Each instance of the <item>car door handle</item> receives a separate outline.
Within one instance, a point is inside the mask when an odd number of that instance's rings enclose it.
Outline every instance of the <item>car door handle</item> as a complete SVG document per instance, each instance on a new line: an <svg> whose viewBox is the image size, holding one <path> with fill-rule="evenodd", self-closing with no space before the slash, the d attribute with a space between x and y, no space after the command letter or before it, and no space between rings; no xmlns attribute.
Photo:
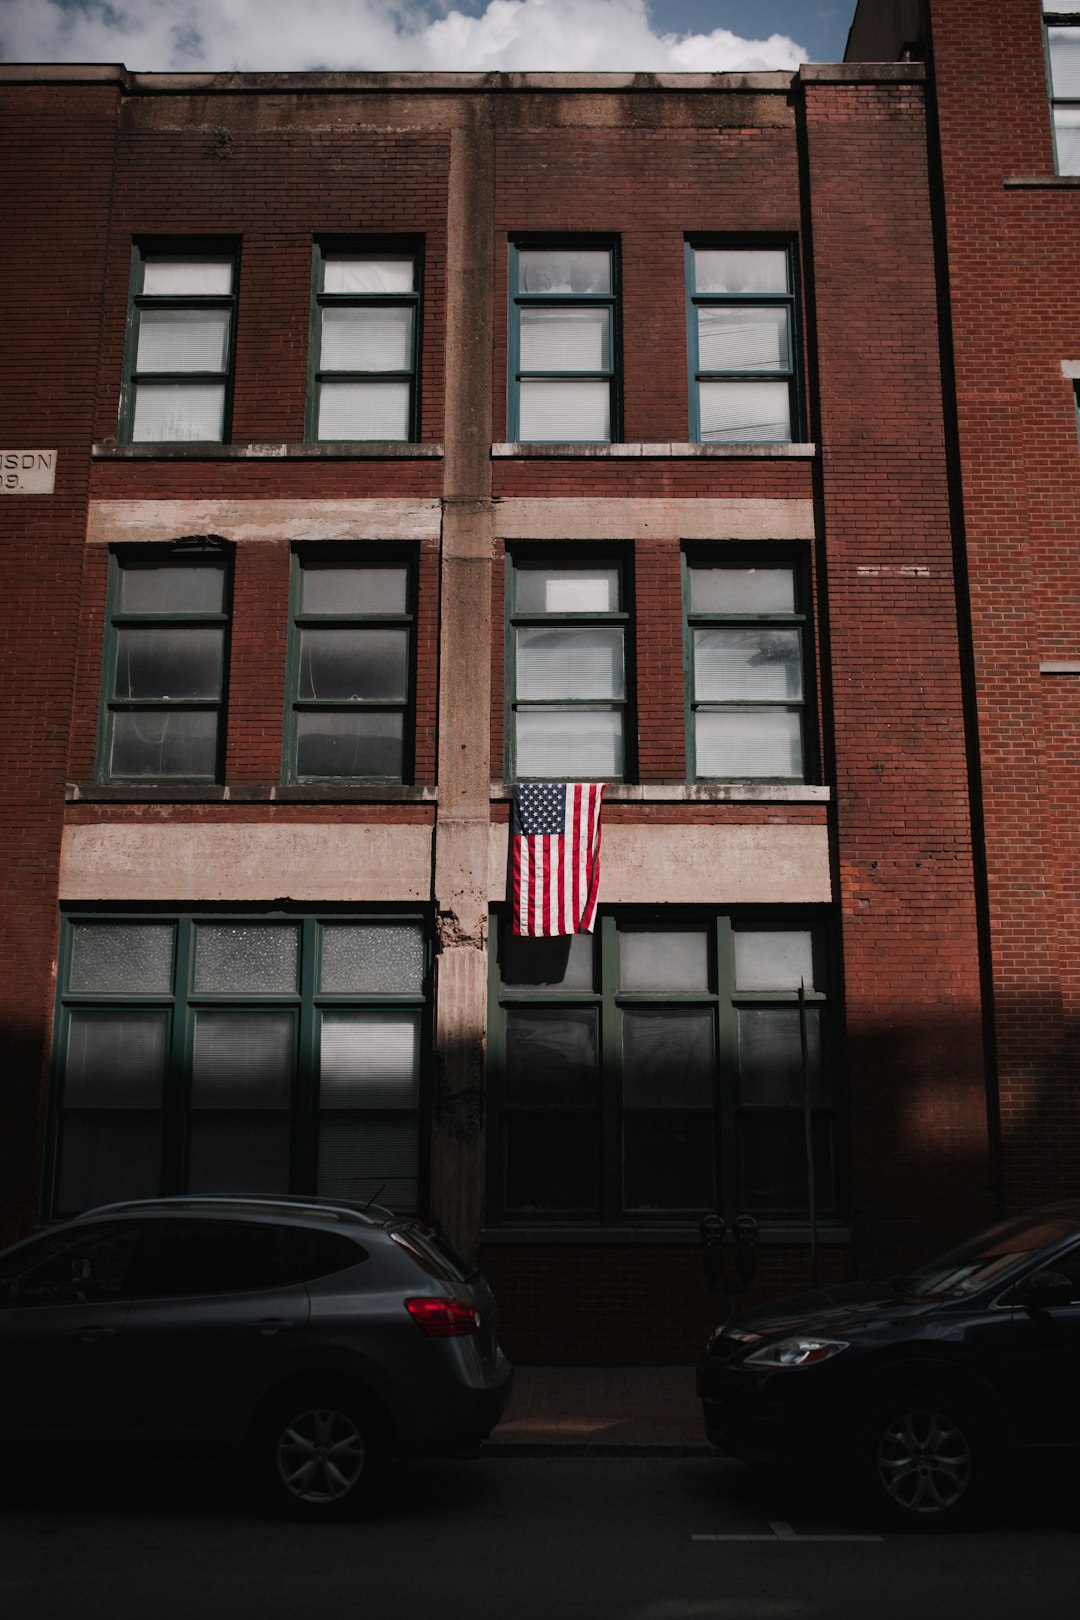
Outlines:
<svg viewBox="0 0 1080 1620"><path fill-rule="evenodd" d="M79 1330L71 1336L83 1343L90 1344L115 1335L115 1329L103 1326L101 1327L91 1326Z"/></svg>
<svg viewBox="0 0 1080 1620"><path fill-rule="evenodd" d="M252 1324L254 1330L264 1337L272 1337L281 1332L289 1330L295 1326L295 1322L291 1320L273 1318L275 1319L262 1319Z"/></svg>

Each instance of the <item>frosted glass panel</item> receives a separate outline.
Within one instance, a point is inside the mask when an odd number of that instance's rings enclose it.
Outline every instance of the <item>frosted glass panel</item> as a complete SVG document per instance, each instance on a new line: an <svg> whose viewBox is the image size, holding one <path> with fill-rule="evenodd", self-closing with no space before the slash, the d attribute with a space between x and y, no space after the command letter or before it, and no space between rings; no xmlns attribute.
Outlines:
<svg viewBox="0 0 1080 1620"><path fill-rule="evenodd" d="M754 568L704 567L695 565L690 570L690 606L692 612L734 614L793 613L795 608L794 570L781 568Z"/></svg>
<svg viewBox="0 0 1080 1620"><path fill-rule="evenodd" d="M414 291L414 260L412 255L389 255L376 257L364 255L336 255L324 255L323 288L327 293L361 294L392 294Z"/></svg>
<svg viewBox="0 0 1080 1620"><path fill-rule="evenodd" d="M699 387L701 439L706 442L789 441L791 437L789 392L787 382L700 382Z"/></svg>
<svg viewBox="0 0 1080 1620"><path fill-rule="evenodd" d="M819 1009L806 1008L807 1058L804 1072L799 1008L765 1008L740 1009L738 1016L740 1079L739 1095L742 1105L798 1107L803 1104L808 1077L811 1103L824 1104L829 1102L821 1065Z"/></svg>
<svg viewBox="0 0 1080 1620"><path fill-rule="evenodd" d="M696 292L705 294L788 293L787 254L781 250L757 249L696 249L694 255Z"/></svg>
<svg viewBox="0 0 1080 1620"><path fill-rule="evenodd" d="M609 711L549 710L520 710L516 717L516 761L518 774L523 777L557 781L586 780L606 781L623 774L623 738L621 714Z"/></svg>
<svg viewBox="0 0 1080 1620"><path fill-rule="evenodd" d="M225 309L151 309L141 311L136 366L139 371L156 372L224 372L227 364L230 311Z"/></svg>
<svg viewBox="0 0 1080 1620"><path fill-rule="evenodd" d="M224 627L147 628L125 627L118 630L115 696L123 698L178 700L215 699L220 695L224 637Z"/></svg>
<svg viewBox="0 0 1080 1620"><path fill-rule="evenodd" d="M218 742L218 717L215 711L178 711L173 712L120 711L114 712L110 776L143 778L212 776L216 770Z"/></svg>
<svg viewBox="0 0 1080 1620"><path fill-rule="evenodd" d="M606 250L576 249L528 249L518 250L519 292L535 294L605 294L611 292L611 254Z"/></svg>
<svg viewBox="0 0 1080 1620"><path fill-rule="evenodd" d="M293 1069L293 1015L286 1011L223 1012L202 1010L196 1015L191 1094L193 1108L288 1108L290 1100Z"/></svg>
<svg viewBox="0 0 1080 1620"><path fill-rule="evenodd" d="M407 694L407 663L408 637L406 629L306 628L301 631L299 698L327 701L358 699L404 701Z"/></svg>
<svg viewBox="0 0 1080 1620"><path fill-rule="evenodd" d="M404 371L412 368L414 312L411 307L360 307L325 308L322 312L322 341L319 363L323 369L349 371Z"/></svg>
<svg viewBox="0 0 1080 1620"><path fill-rule="evenodd" d="M408 440L410 385L407 381L349 383L323 382L320 386L318 436L321 440L390 441Z"/></svg>
<svg viewBox="0 0 1080 1620"><path fill-rule="evenodd" d="M520 315L520 368L524 371L608 371L610 364L610 311L606 308L592 309L524 308Z"/></svg>
<svg viewBox="0 0 1080 1620"><path fill-rule="evenodd" d="M1080 174L1080 107L1056 107L1054 111L1054 120L1058 173L1065 175Z"/></svg>
<svg viewBox="0 0 1080 1620"><path fill-rule="evenodd" d="M610 387L607 381L522 381L519 386L519 440L524 441L608 441L610 437Z"/></svg>
<svg viewBox="0 0 1080 1620"><path fill-rule="evenodd" d="M516 609L523 613L571 613L576 612L603 613L619 610L619 570L615 568L566 569L543 567L522 567L516 570Z"/></svg>
<svg viewBox="0 0 1080 1620"><path fill-rule="evenodd" d="M707 933L704 929L669 931L623 929L619 935L620 968L619 979L623 990L659 991L676 990L707 990L709 986Z"/></svg>
<svg viewBox="0 0 1080 1620"><path fill-rule="evenodd" d="M190 1194L249 1196L287 1193L289 1186L289 1161L290 1141L288 1120L255 1115L239 1120L210 1116L192 1118L189 1123L187 1189Z"/></svg>
<svg viewBox="0 0 1080 1620"><path fill-rule="evenodd" d="M802 981L809 990L814 985L812 939L810 931L752 931L736 930L734 936L736 988L740 990L797 990Z"/></svg>
<svg viewBox="0 0 1080 1620"><path fill-rule="evenodd" d="M144 262L143 292L149 295L160 296L200 296L229 295L233 289L233 259L199 260L155 256L146 258Z"/></svg>
<svg viewBox="0 0 1080 1620"><path fill-rule="evenodd" d="M104 1108L155 1109L161 1104L167 1036L167 1015L163 1012L102 1013L76 1010L70 1016L64 1085L64 1105L69 1108Z"/></svg>
<svg viewBox="0 0 1080 1620"><path fill-rule="evenodd" d="M416 1108L419 1102L419 1012L395 1010L354 1013L325 1012L322 1019L320 1101L322 1108Z"/></svg>
<svg viewBox="0 0 1080 1620"><path fill-rule="evenodd" d="M519 699L558 699L622 698L624 690L623 667L623 634L621 629L594 627L548 629L537 627L517 630L517 695Z"/></svg>
<svg viewBox="0 0 1080 1620"><path fill-rule="evenodd" d="M588 1104L597 1101L597 1008L567 1009L508 1009L506 1017L506 1095L509 1102L537 1104Z"/></svg>
<svg viewBox="0 0 1080 1620"><path fill-rule="evenodd" d="M1080 97L1080 28L1048 28L1053 96L1060 98L1071 98ZM1063 11L1076 9L1071 0L1062 0L1062 4L1055 8Z"/></svg>
<svg viewBox="0 0 1080 1620"><path fill-rule="evenodd" d="M221 613L225 606L225 567L199 562L175 562L158 566L136 567L125 566L120 573L120 612L132 614Z"/></svg>
<svg viewBox="0 0 1080 1620"><path fill-rule="evenodd" d="M90 993L170 993L172 986L173 928L168 924L146 923L88 923L75 923L72 929L72 954L68 983L70 991Z"/></svg>
<svg viewBox="0 0 1080 1620"><path fill-rule="evenodd" d="M413 925L326 924L322 930L320 990L333 993L421 992L423 986L425 959L423 929Z"/></svg>
<svg viewBox="0 0 1080 1620"><path fill-rule="evenodd" d="M787 369L790 364L787 311L783 308L716 307L698 309L698 368L703 371L739 371L760 370L773 371Z"/></svg>
<svg viewBox="0 0 1080 1620"><path fill-rule="evenodd" d="M298 929L292 925L262 924L200 924L197 931L195 977L195 991L215 991L239 994L276 992L291 993L296 991L299 944Z"/></svg>
<svg viewBox="0 0 1080 1620"><path fill-rule="evenodd" d="M782 701L798 700L802 695L802 681L799 631L768 628L725 628L695 629L694 634L695 696L698 701L767 700Z"/></svg>
<svg viewBox="0 0 1080 1620"><path fill-rule="evenodd" d="M623 1101L626 1106L710 1107L713 1101L715 1062L712 1012L708 1009L654 1008L624 1008L621 1013L623 1061Z"/></svg>
<svg viewBox="0 0 1080 1620"><path fill-rule="evenodd" d="M318 1196L358 1202L374 1201L405 1215L416 1211L419 1155L416 1124L408 1122L331 1118L321 1121L319 1140Z"/></svg>
<svg viewBox="0 0 1080 1620"><path fill-rule="evenodd" d="M801 728L798 712L761 708L753 710L698 711L695 718L696 760L698 776L759 779L779 778L802 780Z"/></svg>
<svg viewBox="0 0 1080 1620"><path fill-rule="evenodd" d="M408 571L405 567L371 567L358 565L351 567L303 567L301 587L301 612L308 614L331 614L345 616L406 612Z"/></svg>
<svg viewBox="0 0 1080 1620"><path fill-rule="evenodd" d="M401 781L404 767L403 713L355 710L350 712L318 713L302 712L297 715L297 774L307 778L352 778L385 777Z"/></svg>
<svg viewBox="0 0 1080 1620"><path fill-rule="evenodd" d="M134 442L190 441L221 442L223 435L225 392L224 384L157 384L141 383L137 385L132 436Z"/></svg>
<svg viewBox="0 0 1080 1620"><path fill-rule="evenodd" d="M593 935L583 934L541 939L514 935L508 930L502 932L500 940L500 962L502 983L507 986L528 986L591 991L594 987L594 964L595 940Z"/></svg>

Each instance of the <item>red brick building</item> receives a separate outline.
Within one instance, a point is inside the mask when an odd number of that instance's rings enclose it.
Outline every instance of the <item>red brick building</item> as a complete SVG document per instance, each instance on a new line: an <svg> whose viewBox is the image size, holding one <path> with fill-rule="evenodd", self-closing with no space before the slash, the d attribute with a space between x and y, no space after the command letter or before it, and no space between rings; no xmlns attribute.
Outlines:
<svg viewBox="0 0 1080 1620"><path fill-rule="evenodd" d="M434 1213L494 1281L510 1353L523 1361L687 1361L718 1311L704 1287L697 1224L712 1209L761 1221L760 1294L828 1277L892 1267L986 1219L996 1208L969 761L964 571L957 572L924 65L892 62L747 76L140 75L109 68L0 68L5 209L3 501L6 906L0 952L2 1235L105 1199L169 1192L284 1191L381 1200ZM562 942L514 940L506 903L511 782L607 781L596 934ZM1065 461L1069 384L1038 418L1044 451ZM1006 641L1029 633L988 584L982 612ZM994 552L1028 568L1022 542L994 534ZM1068 201L1027 187L1025 208ZM1013 455L988 426L987 454Z"/></svg>

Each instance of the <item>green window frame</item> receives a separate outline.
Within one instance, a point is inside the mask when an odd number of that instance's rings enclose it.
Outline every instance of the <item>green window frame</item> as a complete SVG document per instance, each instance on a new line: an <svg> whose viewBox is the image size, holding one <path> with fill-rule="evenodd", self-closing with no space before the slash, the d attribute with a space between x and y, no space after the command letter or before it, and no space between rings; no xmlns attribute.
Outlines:
<svg viewBox="0 0 1080 1620"><path fill-rule="evenodd" d="M415 241L359 239L317 241L314 249L306 436L308 441L355 442L417 441L419 434L419 388L421 252Z"/></svg>
<svg viewBox="0 0 1080 1620"><path fill-rule="evenodd" d="M687 299L690 425L692 441L708 443L790 442L801 435L798 380L794 245L765 239L693 238L685 246Z"/></svg>
<svg viewBox="0 0 1080 1620"><path fill-rule="evenodd" d="M806 782L811 769L808 714L810 588L805 559L794 553L771 550L767 555L692 548L683 553L684 653L688 776L694 781Z"/></svg>
<svg viewBox="0 0 1080 1620"><path fill-rule="evenodd" d="M49 1211L56 1217L116 1199L195 1193L299 1194L362 1201L379 1198L402 1211L419 1209L426 1199L427 1153L424 1128L430 1076L430 930L418 913L220 909L171 914L157 909L115 912L72 909L62 919L50 1135Z"/></svg>
<svg viewBox="0 0 1080 1620"><path fill-rule="evenodd" d="M627 607L630 589L628 561L620 555L600 552L585 558L574 552L514 552L508 556L506 638L506 731L509 780L616 781L632 779L631 617Z"/></svg>
<svg viewBox="0 0 1080 1620"><path fill-rule="evenodd" d="M1048 84L1050 97L1056 168L1060 175L1080 175L1080 10L1064 6L1054 0L1042 0Z"/></svg>
<svg viewBox="0 0 1080 1620"><path fill-rule="evenodd" d="M336 547L296 547L293 555L285 730L285 781L406 782L412 779L415 711L415 556Z"/></svg>
<svg viewBox="0 0 1080 1620"><path fill-rule="evenodd" d="M617 244L609 238L517 238L509 244L509 310L508 438L515 442L609 442L620 438L619 355L619 268Z"/></svg>
<svg viewBox="0 0 1080 1620"><path fill-rule="evenodd" d="M595 934L541 941L516 937L505 914L493 919L489 1001L488 1206L492 1222L514 1226L605 1226L694 1223L711 1210L788 1222L809 1214L809 1139L812 1143L816 1216L836 1220L842 1205L838 1061L832 1022L826 925L821 915L791 911L601 910Z"/></svg>
<svg viewBox="0 0 1080 1620"><path fill-rule="evenodd" d="M219 443L228 441L231 421L239 253L237 244L216 239L134 243L132 251L124 373L119 414L119 438L121 443Z"/></svg>
<svg viewBox="0 0 1080 1620"><path fill-rule="evenodd" d="M110 553L96 777L99 782L172 782L213 783L222 780L231 600L231 552L222 548L200 544L116 549Z"/></svg>

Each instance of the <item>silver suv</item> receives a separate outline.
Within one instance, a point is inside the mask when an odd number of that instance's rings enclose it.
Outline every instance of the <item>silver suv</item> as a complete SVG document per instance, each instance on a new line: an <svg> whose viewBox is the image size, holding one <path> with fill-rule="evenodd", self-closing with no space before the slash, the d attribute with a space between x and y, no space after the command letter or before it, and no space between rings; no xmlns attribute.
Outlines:
<svg viewBox="0 0 1080 1620"><path fill-rule="evenodd" d="M334 1517L366 1502L388 1457L457 1453L474 1449L499 1421L512 1373L498 1343L496 1303L482 1276L461 1262L432 1228L373 1206L354 1208L316 1201L190 1197L100 1207L0 1252L0 1443L13 1448L121 1448L223 1461L245 1469L272 1503L307 1518Z"/></svg>

